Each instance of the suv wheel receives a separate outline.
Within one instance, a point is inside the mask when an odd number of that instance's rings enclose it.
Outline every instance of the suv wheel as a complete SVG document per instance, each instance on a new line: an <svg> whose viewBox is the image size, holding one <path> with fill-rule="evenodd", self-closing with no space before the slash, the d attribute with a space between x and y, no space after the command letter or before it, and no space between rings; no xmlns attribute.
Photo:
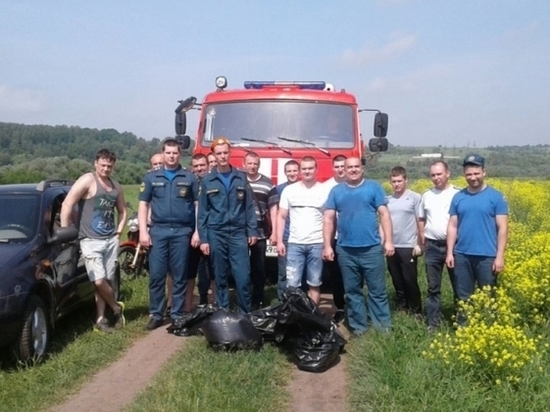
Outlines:
<svg viewBox="0 0 550 412"><path fill-rule="evenodd" d="M42 299L35 295L33 295L28 299L28 303L24 313L22 330L16 348L19 359L24 360L28 360L32 358L42 359L49 348L51 331L48 319L48 313L45 305Z"/></svg>

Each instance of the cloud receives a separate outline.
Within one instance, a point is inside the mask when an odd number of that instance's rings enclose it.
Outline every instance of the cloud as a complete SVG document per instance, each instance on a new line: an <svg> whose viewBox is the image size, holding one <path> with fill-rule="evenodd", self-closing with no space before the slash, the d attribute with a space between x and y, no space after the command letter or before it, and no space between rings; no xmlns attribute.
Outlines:
<svg viewBox="0 0 550 412"><path fill-rule="evenodd" d="M14 89L4 85L0 85L0 114L10 113L14 114L25 113L36 113L42 111L44 108L44 99L41 93L28 89Z"/></svg>
<svg viewBox="0 0 550 412"><path fill-rule="evenodd" d="M377 48L373 48L367 45L364 49L356 51L352 50L347 50L343 53L342 60L346 65L357 67L373 64L379 64L382 62L389 61L394 59L408 50L412 49L417 43L417 35L408 34L397 38L384 46Z"/></svg>

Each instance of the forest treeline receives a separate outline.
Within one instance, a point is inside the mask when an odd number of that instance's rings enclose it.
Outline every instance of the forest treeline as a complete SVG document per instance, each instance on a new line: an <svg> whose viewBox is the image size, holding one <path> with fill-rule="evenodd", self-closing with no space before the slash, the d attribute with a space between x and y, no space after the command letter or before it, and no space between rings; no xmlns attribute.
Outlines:
<svg viewBox="0 0 550 412"><path fill-rule="evenodd" d="M405 167L410 178L424 178L429 177L429 166L438 158L422 158L422 154L440 154L450 167L452 175L457 176L462 174L462 168L461 163L466 155L472 153L480 153L485 157L487 174L491 177L508 178L519 178L550 179L550 145L542 145L511 146L491 146L482 148L470 147L454 147L450 148L441 146L433 147L418 147L390 146L388 151L377 155L369 159L367 165L367 174L371 177L377 179L387 179L392 166L399 165Z"/></svg>
<svg viewBox="0 0 550 412"><path fill-rule="evenodd" d="M146 140L128 132L121 133L113 129L102 130L69 126L28 125L0 122L0 184L34 182L47 178L60 177L74 179L91 169L96 152L101 148L107 148L115 152L117 156L115 175L122 184L136 184L141 182L144 172L148 167L148 159L161 148L161 139ZM376 155L368 159L366 167L368 177L387 180L390 168L399 164L407 169L409 178L414 179L427 177L429 166L435 159L421 159L420 155L430 153L440 153L448 163L454 176L461 174L461 160L469 152L479 152L486 157L488 173L491 177L516 178L550 178L550 145L524 146L495 146L483 148L453 147L419 147L390 145L388 152ZM187 165L189 158L185 158L181 163Z"/></svg>
<svg viewBox="0 0 550 412"><path fill-rule="evenodd" d="M144 173L147 169L149 157L161 148L161 139L146 140L128 132L120 133L112 128L102 130L69 126L26 125L0 122L0 184L15 183L36 182L46 178L59 177L74 179L83 173L91 170L96 152L103 147L115 152L117 156L116 177L122 184L133 184L141 182Z"/></svg>

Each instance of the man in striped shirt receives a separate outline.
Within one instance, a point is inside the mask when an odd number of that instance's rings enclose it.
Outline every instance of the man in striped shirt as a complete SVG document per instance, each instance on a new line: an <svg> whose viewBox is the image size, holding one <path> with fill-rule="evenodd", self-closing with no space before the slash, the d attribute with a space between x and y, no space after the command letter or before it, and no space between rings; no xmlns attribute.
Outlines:
<svg viewBox="0 0 550 412"><path fill-rule="evenodd" d="M270 178L260 173L259 174L260 160L259 155L254 152L248 152L244 158L244 168L246 172L248 182L254 194L254 204L257 220L258 232L259 236L257 241L254 245L250 246L250 265L252 288L252 309L263 307L264 297L264 291L266 279L265 262L265 256L267 243L267 239L271 236L272 230L272 223L277 212L276 202L269 198L274 195L274 185Z"/></svg>

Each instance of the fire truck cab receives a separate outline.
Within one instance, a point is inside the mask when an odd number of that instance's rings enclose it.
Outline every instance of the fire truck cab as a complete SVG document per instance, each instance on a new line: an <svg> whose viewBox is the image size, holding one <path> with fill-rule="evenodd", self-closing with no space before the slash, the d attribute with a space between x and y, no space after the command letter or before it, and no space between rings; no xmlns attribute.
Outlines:
<svg viewBox="0 0 550 412"><path fill-rule="evenodd" d="M217 77L216 90L206 95L202 103L198 103L196 98L192 97L182 101L176 110L176 132L185 147L190 145L190 138L185 135L187 110L200 109L200 115L193 153L209 154L212 141L220 137L226 137L231 143L231 162L233 166L241 168L245 154L253 150L261 159L259 172L272 179L276 185L285 181L284 164L291 159L298 161L306 155L314 156L318 164L318 181L324 181L332 176L332 158L340 154L365 159L365 145L360 131L359 113L365 111L376 112L374 123L374 138L369 141L369 151L374 152L385 151L388 147L386 136L388 125L388 115L374 109L359 109L355 97L343 90L335 91L334 86L323 81L245 81L243 89L228 89L226 77Z"/></svg>

